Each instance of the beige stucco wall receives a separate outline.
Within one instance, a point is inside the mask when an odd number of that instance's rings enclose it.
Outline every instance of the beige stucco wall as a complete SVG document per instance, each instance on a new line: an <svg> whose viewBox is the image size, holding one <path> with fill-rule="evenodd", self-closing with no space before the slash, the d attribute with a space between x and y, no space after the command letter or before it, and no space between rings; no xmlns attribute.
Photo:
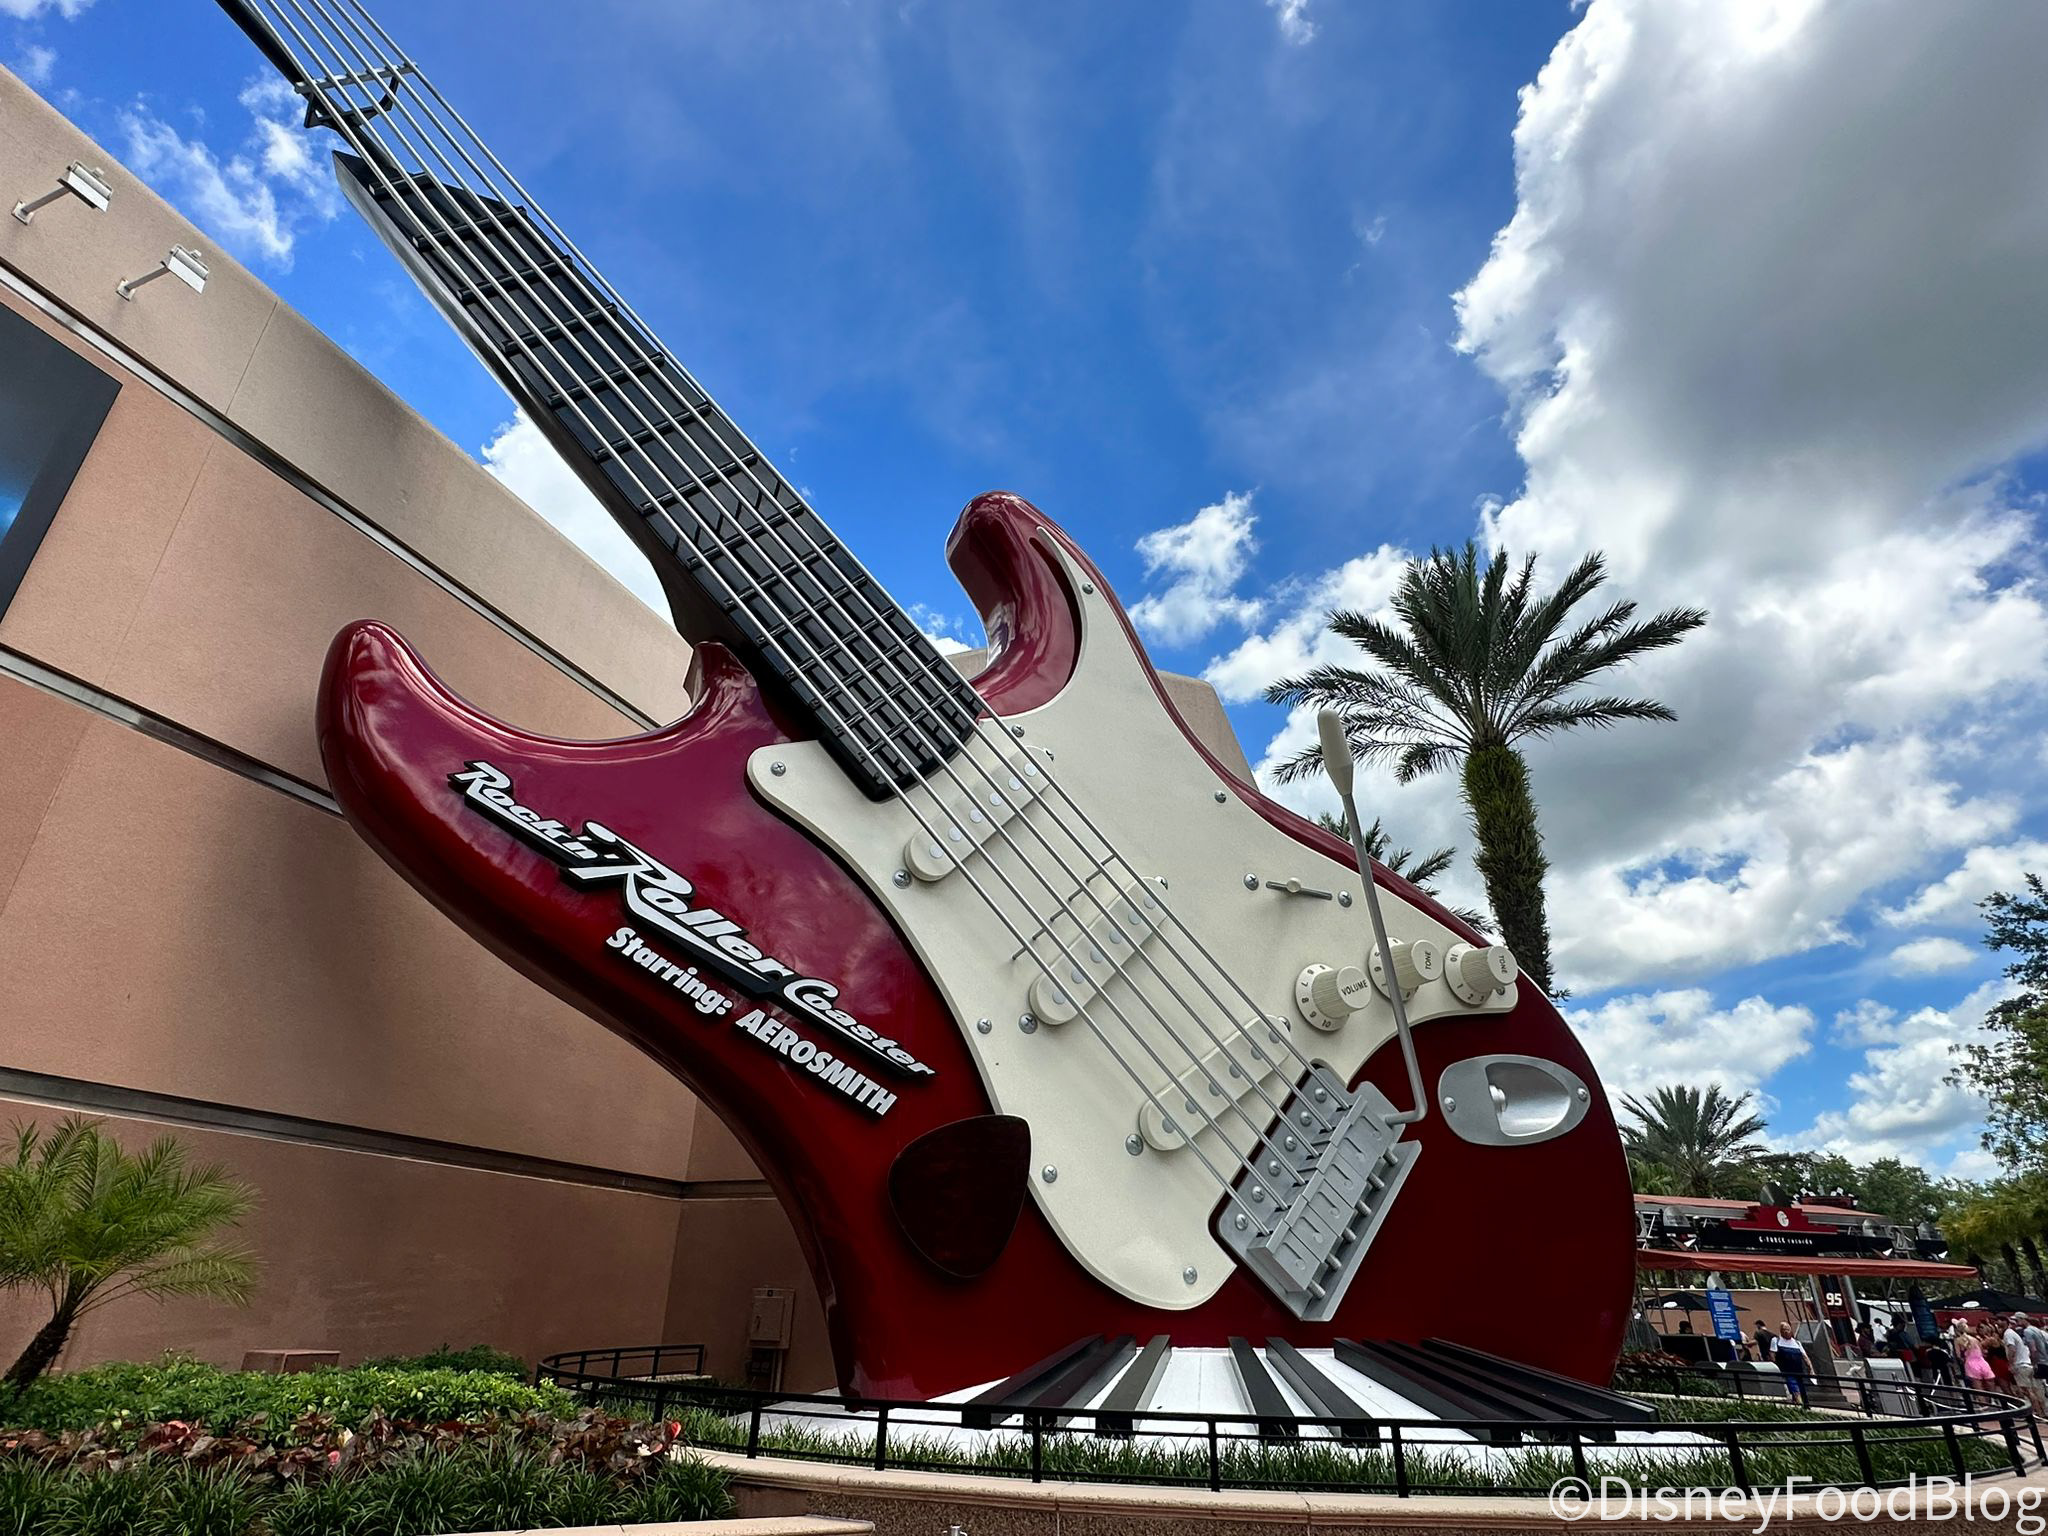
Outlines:
<svg viewBox="0 0 2048 1536"><path fill-rule="evenodd" d="M69 1365L181 1347L230 1364L251 1348L334 1348L346 1357L483 1341L522 1352L696 1339L724 1375L742 1369L749 1290L775 1284L799 1293L786 1381L820 1387L831 1375L821 1313L789 1224L734 1138L654 1065L469 942L358 841L336 813L262 777L273 771L321 794L312 707L322 654L339 626L362 616L391 621L459 692L515 724L586 739L637 730L588 680L655 722L681 713L689 649L669 627L14 77L0 70L0 162L26 186L76 158L105 169L115 200L105 216L57 204L27 228L0 217L0 266L46 303L139 360L140 373L5 288L0 303L122 383L110 414L0 625L0 652L83 684L86 701L0 673L0 1070L0 1118L56 1119L84 1095L136 1142L168 1129L255 1184L262 1203L249 1231L268 1271L252 1308L123 1306L90 1320L65 1356ZM213 273L203 296L163 283L125 304L112 292L178 243L203 250ZM1175 702L1232 767L1247 771L1212 691L1171 678ZM33 1326L22 1300L0 1298L0 1352ZM178 740L165 741L106 711L156 716ZM285 472L246 451L221 425L248 434Z"/></svg>

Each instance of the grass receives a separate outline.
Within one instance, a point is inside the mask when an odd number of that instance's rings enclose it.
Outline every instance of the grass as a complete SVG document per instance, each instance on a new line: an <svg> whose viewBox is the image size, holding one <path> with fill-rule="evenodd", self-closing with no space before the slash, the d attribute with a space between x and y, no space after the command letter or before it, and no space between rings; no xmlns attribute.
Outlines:
<svg viewBox="0 0 2048 1536"><path fill-rule="evenodd" d="M1854 1488L1866 1484L1855 1442L1861 1433L1877 1483L1954 1474L1954 1463L1941 1430L1851 1419L1780 1405L1713 1397L1662 1400L1657 1406L1663 1423L1700 1426L1704 1436L1724 1424L1785 1426L1742 1435L1743 1476L1739 1478L1728 1450L1721 1446L1588 1447L1587 1469L1650 1486L1771 1486L1796 1474L1820 1483ZM1443 1448L1408 1442L1398 1476L1391 1447L1344 1447L1324 1439L1267 1442L1230 1436L1248 1434L1247 1426L1225 1426L1219 1448L1219 1481L1226 1487L1391 1492L1401 1483L1418 1492L1546 1492L1552 1483L1577 1471L1569 1446ZM1053 1480L1139 1482L1207 1486L1210 1476L1208 1447L1159 1439L1107 1440L1085 1432L1047 1430L1039 1446L1043 1476ZM973 1451L905 1427L888 1433L886 1463L892 1469L1030 1476L1032 1440L1020 1432L991 1434ZM778 1425L762 1430L760 1451L789 1459L873 1465L877 1438L872 1428ZM748 1421L704 1406L667 1409L691 1443L709 1448L745 1450ZM1976 1476L2011 1469L2011 1457L2002 1437L1957 1433L1965 1471ZM613 1392L612 1411L625 1411L629 1401L644 1412L648 1399Z"/></svg>

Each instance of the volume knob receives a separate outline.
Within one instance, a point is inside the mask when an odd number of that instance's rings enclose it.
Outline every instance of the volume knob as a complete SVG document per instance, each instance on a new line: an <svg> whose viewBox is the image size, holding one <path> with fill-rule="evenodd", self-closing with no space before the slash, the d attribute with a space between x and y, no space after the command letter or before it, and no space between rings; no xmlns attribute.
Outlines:
<svg viewBox="0 0 2048 1536"><path fill-rule="evenodd" d="M1451 990L1465 1002L1475 1006L1484 1004L1516 981L1520 968L1506 945L1473 946L1460 943L1452 945L1445 958L1445 976Z"/></svg>
<svg viewBox="0 0 2048 1536"><path fill-rule="evenodd" d="M1443 974L1442 952L1436 944L1428 940L1402 941L1393 939L1390 943L1395 975L1400 984L1404 998L1412 994L1423 984ZM1373 980L1383 994L1388 990L1378 947L1374 945L1368 954Z"/></svg>
<svg viewBox="0 0 2048 1536"><path fill-rule="evenodd" d="M1368 991L1365 974L1355 966L1335 968L1320 964L1307 966L1298 977L1295 991L1298 1006L1305 1020L1314 1028L1327 1032L1341 1028L1353 1014L1367 1005Z"/></svg>

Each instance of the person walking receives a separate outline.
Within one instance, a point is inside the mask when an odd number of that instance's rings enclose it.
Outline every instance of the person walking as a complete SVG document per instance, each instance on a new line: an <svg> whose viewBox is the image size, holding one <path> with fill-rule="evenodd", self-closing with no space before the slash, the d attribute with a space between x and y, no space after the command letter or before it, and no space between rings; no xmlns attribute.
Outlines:
<svg viewBox="0 0 2048 1536"><path fill-rule="evenodd" d="M1784 1376L1788 1397L1803 1407L1808 1406L1806 1384L1810 1373L1810 1363L1805 1349L1794 1336L1792 1324L1788 1321L1780 1324L1777 1336L1771 1341L1771 1357Z"/></svg>

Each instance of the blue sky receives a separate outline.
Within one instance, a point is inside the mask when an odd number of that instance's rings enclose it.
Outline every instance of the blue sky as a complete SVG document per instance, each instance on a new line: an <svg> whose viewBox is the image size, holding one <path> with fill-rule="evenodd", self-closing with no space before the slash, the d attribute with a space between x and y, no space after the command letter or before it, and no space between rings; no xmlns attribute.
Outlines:
<svg viewBox="0 0 2048 1536"><path fill-rule="evenodd" d="M497 4L415 0L382 16L474 124L895 593L945 634L977 638L940 553L954 511L982 488L1021 490L1082 538L1135 609L1159 664L1215 680L1254 763L1286 756L1308 730L1257 700L1264 681L1334 651L1315 632L1330 603L1379 606L1405 554L1476 535L1562 563L1603 547L1627 596L1713 609L1705 635L1629 680L1677 705L1681 720L1531 750L1553 861L1552 920L1576 1019L1613 1086L1715 1078L1765 1094L1779 1139L1978 1173L1972 1103L1940 1083L1949 1044L1975 1031L1999 967L1977 947L1976 897L2048 862L2048 623L2036 554L2048 437L2047 114L2022 65L2048 42L2031 8L1805 0L1394 4L1204 0L1197 4L697 3ZM0 55L415 406L606 559L585 508L494 387L337 199L255 52L206 0L0 0ZM1455 785L1366 778L1402 841L1460 847L1454 894L1477 897Z"/></svg>

